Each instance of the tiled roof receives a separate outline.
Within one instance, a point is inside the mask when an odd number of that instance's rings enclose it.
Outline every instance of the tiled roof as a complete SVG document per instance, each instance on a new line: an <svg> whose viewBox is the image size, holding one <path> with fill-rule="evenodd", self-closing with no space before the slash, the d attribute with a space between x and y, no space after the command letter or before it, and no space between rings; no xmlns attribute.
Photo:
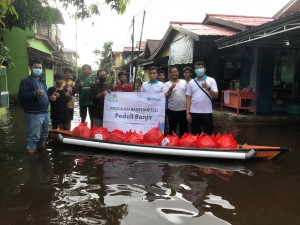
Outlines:
<svg viewBox="0 0 300 225"><path fill-rule="evenodd" d="M210 25L206 25L201 23L185 22L171 22L173 26L174 24L178 25L182 28L200 36L230 36L235 34L237 33L228 29L216 26Z"/></svg>
<svg viewBox="0 0 300 225"><path fill-rule="evenodd" d="M247 26L258 26L265 23L272 21L273 21L273 18L267 17L250 16L232 15L213 14L206 14L206 17L210 17L220 19L222 20L231 22L244 25Z"/></svg>

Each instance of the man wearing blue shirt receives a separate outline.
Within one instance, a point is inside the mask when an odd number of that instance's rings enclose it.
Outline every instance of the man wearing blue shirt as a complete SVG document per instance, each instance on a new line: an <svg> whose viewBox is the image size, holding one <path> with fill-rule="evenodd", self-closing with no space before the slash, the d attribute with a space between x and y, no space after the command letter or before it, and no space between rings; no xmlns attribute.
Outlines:
<svg viewBox="0 0 300 225"><path fill-rule="evenodd" d="M31 64L31 74L20 82L18 97L20 101L21 107L24 111L24 116L27 127L27 150L29 154L35 153L37 149L45 149L47 139L49 130L49 113L48 109L49 105L49 101L47 93L47 87L45 82L41 78L42 73L43 73L41 61L37 60L33 60Z"/></svg>

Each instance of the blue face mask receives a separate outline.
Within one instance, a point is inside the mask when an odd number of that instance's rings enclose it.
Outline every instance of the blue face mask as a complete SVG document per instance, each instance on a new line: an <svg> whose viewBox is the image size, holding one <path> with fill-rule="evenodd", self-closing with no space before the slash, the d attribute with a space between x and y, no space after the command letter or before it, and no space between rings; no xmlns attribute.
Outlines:
<svg viewBox="0 0 300 225"><path fill-rule="evenodd" d="M205 71L204 72L204 68L197 68L195 71L195 72L197 75L198 76L202 76L203 75Z"/></svg>
<svg viewBox="0 0 300 225"><path fill-rule="evenodd" d="M32 71L34 75L39 76L43 73L42 69L38 69L34 68Z"/></svg>

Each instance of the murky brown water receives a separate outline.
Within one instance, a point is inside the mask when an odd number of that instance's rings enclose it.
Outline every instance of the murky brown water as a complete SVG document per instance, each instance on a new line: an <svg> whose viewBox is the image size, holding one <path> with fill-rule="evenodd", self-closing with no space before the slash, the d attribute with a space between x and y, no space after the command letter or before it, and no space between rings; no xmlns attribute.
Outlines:
<svg viewBox="0 0 300 225"><path fill-rule="evenodd" d="M300 128L299 123L274 123L262 124L249 122L245 123L220 120L215 121L215 131L232 132L239 142L260 145L275 145L291 147L293 150L273 161L234 161L190 159L174 157L148 156L107 152L99 152L84 148L60 146L49 146L47 152L40 152L38 157L28 158L25 153L25 126L22 113L18 107L11 107L9 114L0 119L0 224L10 225L25 224L120 224L124 225L131 224L157 224L200 224L275 225L298 224L300 220L300 199L299 190L300 184L299 165L300 155L299 142Z"/></svg>

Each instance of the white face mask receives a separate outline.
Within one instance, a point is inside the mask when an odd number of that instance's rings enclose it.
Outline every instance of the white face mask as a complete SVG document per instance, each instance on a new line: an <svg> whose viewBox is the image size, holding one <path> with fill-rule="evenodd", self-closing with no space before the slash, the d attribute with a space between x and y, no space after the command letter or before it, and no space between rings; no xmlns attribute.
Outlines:
<svg viewBox="0 0 300 225"><path fill-rule="evenodd" d="M34 68L32 71L34 75L39 76L43 73L42 69Z"/></svg>
<svg viewBox="0 0 300 225"><path fill-rule="evenodd" d="M198 76L202 76L203 75L205 71L204 68L197 68L195 71L195 72L197 75Z"/></svg>

